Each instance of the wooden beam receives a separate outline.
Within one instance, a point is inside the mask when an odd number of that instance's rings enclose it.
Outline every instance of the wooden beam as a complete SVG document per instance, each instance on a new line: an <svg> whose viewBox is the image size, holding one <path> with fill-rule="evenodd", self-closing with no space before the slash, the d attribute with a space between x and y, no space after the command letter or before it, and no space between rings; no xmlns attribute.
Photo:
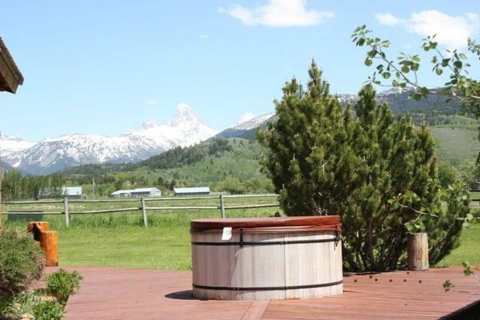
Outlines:
<svg viewBox="0 0 480 320"><path fill-rule="evenodd" d="M9 91L7 92L15 93L19 85L23 84L24 79L14 60L0 36L0 91Z"/></svg>

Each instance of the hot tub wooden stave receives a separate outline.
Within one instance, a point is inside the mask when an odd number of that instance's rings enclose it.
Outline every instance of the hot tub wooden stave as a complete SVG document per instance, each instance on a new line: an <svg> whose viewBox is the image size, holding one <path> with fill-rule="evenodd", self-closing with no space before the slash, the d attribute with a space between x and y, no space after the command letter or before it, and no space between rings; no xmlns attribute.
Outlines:
<svg viewBox="0 0 480 320"><path fill-rule="evenodd" d="M327 219L316 219L308 224L300 218L289 218L284 224L285 218L274 220L263 218L260 224L251 224L251 219L242 221L225 219L216 225L205 223L205 221L192 221L192 249L193 291L195 297L205 299L246 300L308 298L341 294L343 290L342 256L339 236L340 224L338 216L332 224L331 216ZM221 241L222 226L233 226L232 238L227 241ZM331 223L320 224L327 221Z"/></svg>

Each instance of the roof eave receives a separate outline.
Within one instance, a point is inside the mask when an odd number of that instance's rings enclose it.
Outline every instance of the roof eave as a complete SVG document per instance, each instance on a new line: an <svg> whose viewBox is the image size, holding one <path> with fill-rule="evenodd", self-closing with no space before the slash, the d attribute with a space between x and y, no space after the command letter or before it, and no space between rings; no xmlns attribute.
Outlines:
<svg viewBox="0 0 480 320"><path fill-rule="evenodd" d="M16 64L14 60L0 36L0 91L6 91L12 93L16 93L18 86L22 85L24 81L23 76Z"/></svg>

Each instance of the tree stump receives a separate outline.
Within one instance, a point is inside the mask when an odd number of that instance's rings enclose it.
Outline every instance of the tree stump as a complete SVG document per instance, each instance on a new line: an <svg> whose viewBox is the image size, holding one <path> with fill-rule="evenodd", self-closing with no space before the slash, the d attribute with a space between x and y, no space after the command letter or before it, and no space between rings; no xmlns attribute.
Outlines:
<svg viewBox="0 0 480 320"><path fill-rule="evenodd" d="M42 250L44 253L46 262L46 266L58 266L58 235L56 231L48 231L49 227L48 222L41 221L39 222L31 222L28 224L27 231L33 234L34 240L38 241Z"/></svg>
<svg viewBox="0 0 480 320"><path fill-rule="evenodd" d="M426 232L422 232L418 233L413 233L408 235L408 251L407 249L408 257L407 256L408 263L408 269L410 270L417 271L428 270L429 268L428 240L428 236Z"/></svg>
<svg viewBox="0 0 480 320"><path fill-rule="evenodd" d="M49 229L49 225L48 222L43 221L40 221L36 222L31 222L28 224L27 231L28 232L33 234L33 237L35 241L40 241L41 236L41 232L47 231Z"/></svg>
<svg viewBox="0 0 480 320"><path fill-rule="evenodd" d="M44 252L46 260L46 266L49 267L54 266L58 266L58 235L56 231L41 231L40 246Z"/></svg>

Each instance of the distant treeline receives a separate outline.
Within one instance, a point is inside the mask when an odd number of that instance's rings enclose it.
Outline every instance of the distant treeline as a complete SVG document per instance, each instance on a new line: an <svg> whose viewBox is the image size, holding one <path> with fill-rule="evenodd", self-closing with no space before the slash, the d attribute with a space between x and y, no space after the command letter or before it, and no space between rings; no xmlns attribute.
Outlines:
<svg viewBox="0 0 480 320"><path fill-rule="evenodd" d="M138 167L145 166L152 169L168 169L198 162L203 160L210 156L220 155L233 149L232 147L226 139L215 139L208 143L184 148L180 147L176 147L157 156L152 157L140 163Z"/></svg>
<svg viewBox="0 0 480 320"><path fill-rule="evenodd" d="M2 199L5 201L25 199L38 199L42 197L56 197L60 196L64 185L65 178L60 174L55 174L47 176L28 176L22 175L18 170L10 170L6 172L2 181Z"/></svg>
<svg viewBox="0 0 480 320"><path fill-rule="evenodd" d="M466 127L478 127L479 121L475 119L468 116L456 115L449 115L441 113L433 112L417 112L413 113L408 113L415 123L420 124L426 124L430 126L443 126Z"/></svg>

